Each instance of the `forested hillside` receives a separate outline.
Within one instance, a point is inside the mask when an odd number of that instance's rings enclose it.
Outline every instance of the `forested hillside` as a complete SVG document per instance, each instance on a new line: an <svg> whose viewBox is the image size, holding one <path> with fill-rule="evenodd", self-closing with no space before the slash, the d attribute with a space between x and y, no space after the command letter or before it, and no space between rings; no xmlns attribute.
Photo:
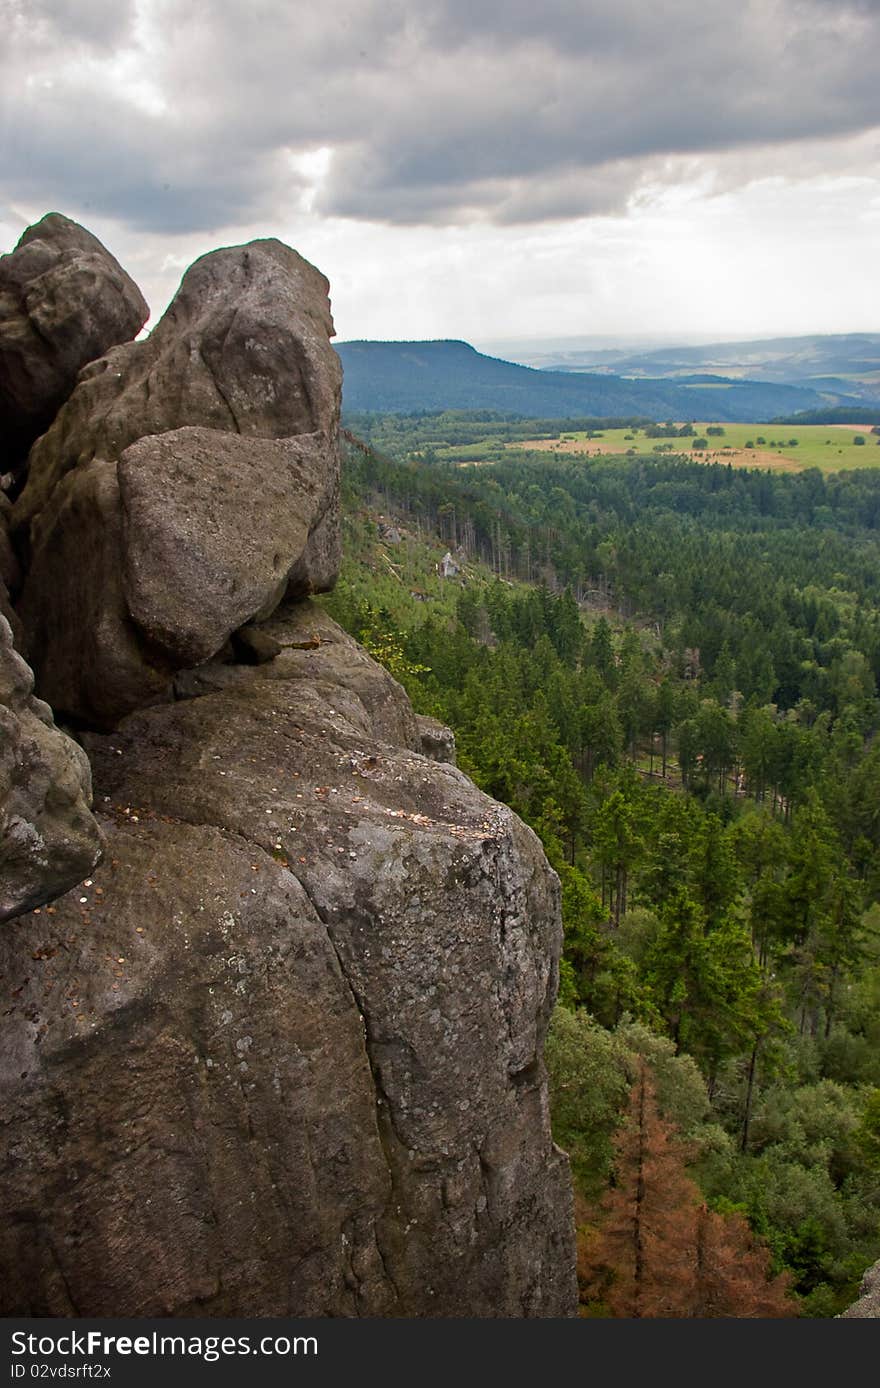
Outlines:
<svg viewBox="0 0 880 1388"><path fill-rule="evenodd" d="M722 1288L683 1282L659 1314L785 1314L832 1315L852 1298L862 1270L880 1254L880 744L880 478L874 473L773 475L698 464L673 456L554 462L542 454L475 468L385 458L352 443L346 466L348 560L331 609L405 684L420 709L453 725L464 770L534 826L562 880L566 941L560 1001L548 1048L558 1138L572 1154L580 1195L582 1297L588 1314L612 1314L631 1271L609 1259L609 1179L622 1180L624 1139L614 1137L646 1065L658 1104L656 1120L642 1104L644 1151L659 1143L682 1179L661 1181L655 1216L664 1249L709 1239ZM754 1275L736 1290L729 1269L749 1263ZM446 579L434 570L446 547L455 560Z"/></svg>
<svg viewBox="0 0 880 1388"><path fill-rule="evenodd" d="M758 420L839 403L856 407L861 402L838 387L828 391L802 386L700 375L681 382L670 379L628 379L612 375L542 371L483 355L463 341L399 342L354 341L337 344L344 368L344 407L347 412L422 411L436 409L487 409L519 415L642 415L656 420L671 417L683 419Z"/></svg>

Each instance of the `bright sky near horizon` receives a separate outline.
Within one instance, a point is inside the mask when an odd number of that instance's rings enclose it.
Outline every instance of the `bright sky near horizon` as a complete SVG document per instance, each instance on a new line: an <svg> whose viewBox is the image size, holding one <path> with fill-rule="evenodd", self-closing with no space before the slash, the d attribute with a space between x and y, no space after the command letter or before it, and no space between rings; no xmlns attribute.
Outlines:
<svg viewBox="0 0 880 1388"><path fill-rule="evenodd" d="M471 342L595 335L721 338L819 332L880 331L880 0L542 0L331 0L0 0L0 251L12 249L24 227L48 210L63 211L97 233L141 285L157 318L191 260L216 246L274 234L294 246L328 275L339 339L461 337Z"/></svg>

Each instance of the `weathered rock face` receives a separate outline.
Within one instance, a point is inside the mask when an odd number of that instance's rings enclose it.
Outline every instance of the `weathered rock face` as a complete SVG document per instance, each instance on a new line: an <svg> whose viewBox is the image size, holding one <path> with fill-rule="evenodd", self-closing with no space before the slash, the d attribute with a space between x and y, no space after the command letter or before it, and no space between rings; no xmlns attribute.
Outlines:
<svg viewBox="0 0 880 1388"><path fill-rule="evenodd" d="M174 670L203 662L218 651L239 626L272 612L284 595L291 571L308 543L310 522L323 499L322 470L333 465L329 438L313 434L282 440L247 439L205 428L186 428L142 439L125 450L117 464L96 458L67 475L33 526L35 549L18 609L41 692L54 707L91 724L112 725L124 712L167 697Z"/></svg>
<svg viewBox="0 0 880 1388"><path fill-rule="evenodd" d="M123 520L115 462L97 459L71 473L57 490L40 521L40 531L32 566L16 608L24 628L24 650L35 672L39 692L58 713L94 725L111 725L123 710L165 698L173 668L161 651L147 648L127 611L123 586Z"/></svg>
<svg viewBox="0 0 880 1388"><path fill-rule="evenodd" d="M84 734L107 850L99 868L85 752L55 730L0 617L0 917L26 912L0 930L0 1114L0 1313L11 1315L570 1315L577 1309L568 1160L551 1143L542 1050L562 948L558 884L532 832L455 769L452 733L415 714L402 688L305 596L333 584L339 564L338 366L324 278L290 249L268 240L200 259L149 340L116 348L84 369L70 399L30 452L28 482L12 513L0 503L0 606L9 586L42 694L94 731Z"/></svg>
<svg viewBox="0 0 880 1388"><path fill-rule="evenodd" d="M281 613L269 627L280 653L258 666L212 666L197 676L211 692L135 714L114 734L88 738L108 839L107 862L89 888L60 900L52 917L30 918L4 937L2 971L14 993L4 1046L3 1104L16 1138L0 1186L8 1202L0 1236L11 1289L4 1310L40 1314L568 1315L574 1308L571 1196L566 1162L550 1140L541 1050L555 991L560 938L557 883L533 834L455 769L420 756L416 724L402 691L318 610L304 604Z"/></svg>
<svg viewBox="0 0 880 1388"><path fill-rule="evenodd" d="M455 764L456 751L454 734L451 729L442 724L438 720L420 715L417 720L422 753L435 761Z"/></svg>
<svg viewBox="0 0 880 1388"><path fill-rule="evenodd" d="M9 589L14 589L18 584L20 576L18 562L13 550L9 536L8 527L11 514L11 505L6 497L0 492L0 581Z"/></svg>
<svg viewBox="0 0 880 1388"><path fill-rule="evenodd" d="M174 301L150 338L115 350L88 368L53 426L30 453L28 483L12 514L28 564L18 609L39 688L56 710L87 724L109 726L130 711L168 695L173 672L211 658L242 624L267 617L284 595L324 590L334 583L340 558L338 426L341 369L328 339L333 330L325 280L313 267L278 242L267 240L205 256L188 272Z"/></svg>
<svg viewBox="0 0 880 1388"><path fill-rule="evenodd" d="M20 625L11 605L10 591L16 588L20 580L20 568L9 537L8 527L11 509L8 499L0 491L0 616L5 617L10 624L14 637L20 633Z"/></svg>
<svg viewBox="0 0 880 1388"><path fill-rule="evenodd" d="M318 506L323 501L323 473L332 470L330 440L326 434L309 434L278 440L248 439L207 429L187 428L140 440L124 451L117 468L123 519L123 586L128 612L145 635L187 665L199 664L217 652L231 633L246 622L270 615L284 594L293 565L303 555Z"/></svg>
<svg viewBox="0 0 880 1388"><path fill-rule="evenodd" d="M134 337L148 317L149 309L138 288L103 245L93 235L65 217L53 212L26 230L13 252L0 260L0 473L19 469L33 440L49 426L58 408L73 390L79 369L113 347Z"/></svg>
<svg viewBox="0 0 880 1388"><path fill-rule="evenodd" d="M55 727L48 707L32 696L32 674L13 647L11 630L5 618L0 614L0 922L50 901L89 873L101 855L101 836L91 812L91 779L88 759L79 747Z"/></svg>
<svg viewBox="0 0 880 1388"><path fill-rule="evenodd" d="M16 507L16 525L26 527L46 504L65 473L96 458L116 460L137 439L192 425L255 438L278 439L300 434L336 435L341 391L341 365L329 341L333 331L326 279L311 265L279 241L266 240L213 252L199 259L187 272L173 301L147 339L113 349L83 372L76 390L30 456L28 484ZM331 469L323 480L330 495L337 480Z"/></svg>
<svg viewBox="0 0 880 1388"><path fill-rule="evenodd" d="M326 932L297 880L270 857L231 834L159 820L129 825L108 820L108 865L88 888L59 903L54 917L30 917L10 953L30 999L4 1040L11 1141L2 1176L18 1213L6 1215L0 1237L4 1305L46 1314L273 1314L295 1305L306 1314L357 1314L359 1295L380 1308L385 1277L372 1231L389 1195L360 1020Z"/></svg>
<svg viewBox="0 0 880 1388"><path fill-rule="evenodd" d="M880 1262L867 1269L864 1275L859 1289L860 1295L858 1300L841 1313L841 1318L880 1318Z"/></svg>

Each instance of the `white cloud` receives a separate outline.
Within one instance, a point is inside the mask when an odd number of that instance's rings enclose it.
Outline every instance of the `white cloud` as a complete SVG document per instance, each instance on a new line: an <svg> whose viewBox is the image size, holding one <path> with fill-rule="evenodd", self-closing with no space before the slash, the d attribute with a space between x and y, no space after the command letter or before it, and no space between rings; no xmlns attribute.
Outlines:
<svg viewBox="0 0 880 1388"><path fill-rule="evenodd" d="M466 334L494 315L483 337L526 332L526 321L577 320L571 332L592 331L581 319L626 318L680 312L702 319L685 289L704 274L719 273L710 302L719 325L750 311L800 318L792 276L807 250L821 270L810 287L813 311L826 321L825 286L836 259L864 283L846 302L877 315L865 227L876 230L876 197L880 182L880 7L875 0L669 0L662 7L643 0L484 0L338 0L322 7L302 0L0 0L5 42L0 59L0 204L4 242L10 246L25 222L54 207L85 222L121 255L158 309L172 290L182 264L213 245L272 233L291 240L333 277L339 327L346 334ZM792 243L771 277L764 270L787 235Z"/></svg>
<svg viewBox="0 0 880 1388"><path fill-rule="evenodd" d="M815 0L755 0L735 7L718 0L671 0L661 8L637 0L558 1L538 7L522 0L463 5L462 0L340 0L321 9L310 1L146 0L115 5L106 0L5 0L9 39L2 64L3 121L9 154L4 173L6 196L60 187L74 198L78 178L106 212L135 227L193 230L229 222L234 205L246 221L286 195L285 156L332 150L310 183L316 208L326 213L397 223L459 221L463 215L503 221L579 216L619 206L670 156L762 147L771 162L785 143L854 133L880 123L876 91L880 12L876 5Z"/></svg>

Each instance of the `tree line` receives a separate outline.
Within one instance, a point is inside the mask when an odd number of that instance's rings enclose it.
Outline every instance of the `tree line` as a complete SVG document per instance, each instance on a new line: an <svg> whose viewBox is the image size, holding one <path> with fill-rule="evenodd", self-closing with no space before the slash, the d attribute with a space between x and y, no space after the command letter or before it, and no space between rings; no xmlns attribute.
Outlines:
<svg viewBox="0 0 880 1388"><path fill-rule="evenodd" d="M395 462L355 449L345 477L350 517L378 507L395 515L414 542L452 542L477 567L431 607L352 556L331 605L337 616L404 680L418 708L452 724L463 769L536 828L561 879L565 936L560 999L547 1051L560 1139L573 1151L581 1198L596 1202L614 1188L614 1133L625 1114L637 1056L647 1053L650 1085L665 1065L667 1110L660 1118L685 1136L700 1194L678 1226L737 1243L708 1217L739 1215L770 1250L773 1266L753 1294L763 1297L781 1272L805 1314L833 1314L852 1297L860 1271L880 1253L880 955L876 927L880 880L876 521L880 479L771 476L664 460L602 460L567 466L518 460L503 468L453 469ZM529 564L514 537L529 531Z"/></svg>

